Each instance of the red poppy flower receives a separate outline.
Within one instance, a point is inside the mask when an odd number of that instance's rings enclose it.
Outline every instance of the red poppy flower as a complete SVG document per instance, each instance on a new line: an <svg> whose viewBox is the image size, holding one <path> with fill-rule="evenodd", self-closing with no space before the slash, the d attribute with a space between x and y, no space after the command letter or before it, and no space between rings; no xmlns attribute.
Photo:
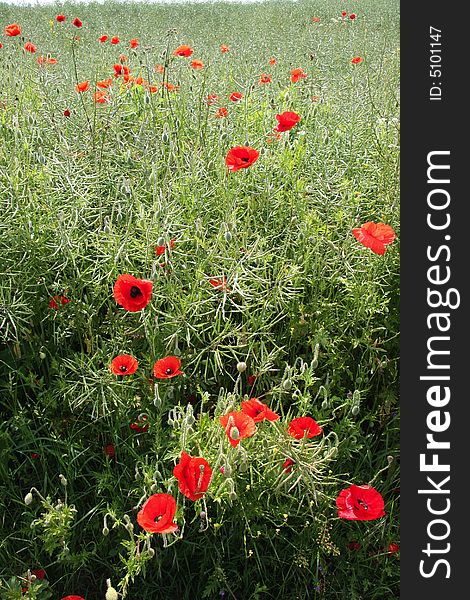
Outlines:
<svg viewBox="0 0 470 600"><path fill-rule="evenodd" d="M71 113L70 109L66 108L63 113L64 117L70 117Z"/></svg>
<svg viewBox="0 0 470 600"><path fill-rule="evenodd" d="M269 65L272 66L274 66L277 62L276 58L272 57L269 61Z"/></svg>
<svg viewBox="0 0 470 600"><path fill-rule="evenodd" d="M160 64L159 64L154 67L155 72L159 73L160 74L164 74L165 70L164 66Z"/></svg>
<svg viewBox="0 0 470 600"><path fill-rule="evenodd" d="M391 244L395 238L395 233L391 226L383 223L367 222L359 228L352 229L352 232L355 237L361 244L370 249L375 253L381 255L385 254L385 246Z"/></svg>
<svg viewBox="0 0 470 600"><path fill-rule="evenodd" d="M117 303L130 312L138 312L147 306L151 298L153 285L152 281L139 279L129 274L122 274L117 279L114 286L113 294Z"/></svg>
<svg viewBox="0 0 470 600"><path fill-rule="evenodd" d="M89 82L87 81L83 81L85 82L81 82L76 85L76 90L80 93L86 92L89 88Z"/></svg>
<svg viewBox="0 0 470 600"><path fill-rule="evenodd" d="M358 64L362 62L362 57L358 56L356 57L354 57L351 61L352 64Z"/></svg>
<svg viewBox="0 0 470 600"><path fill-rule="evenodd" d="M305 78L307 77L302 68L296 68L290 72L291 78L291 82L294 83L298 82L300 79Z"/></svg>
<svg viewBox="0 0 470 600"><path fill-rule="evenodd" d="M108 35L101 35L103 36L99 37L99 41L102 43L106 42L108 38Z"/></svg>
<svg viewBox="0 0 470 600"><path fill-rule="evenodd" d="M166 82L164 82L164 87L170 92L178 92L180 86L176 85Z"/></svg>
<svg viewBox="0 0 470 600"><path fill-rule="evenodd" d="M17 23L13 23L5 27L5 32L7 37L14 37L20 35L21 35L21 31L20 27Z"/></svg>
<svg viewBox="0 0 470 600"><path fill-rule="evenodd" d="M139 46L138 39L136 38L132 38L129 43L131 48L135 48Z"/></svg>
<svg viewBox="0 0 470 600"><path fill-rule="evenodd" d="M119 43L120 41L119 37L117 36L113 36L111 39L111 44L115 45Z"/></svg>
<svg viewBox="0 0 470 600"><path fill-rule="evenodd" d="M230 49L227 45L223 44L220 46L220 50L222 53L226 53L230 51Z"/></svg>
<svg viewBox="0 0 470 600"><path fill-rule="evenodd" d="M271 143L274 141L279 142L281 139L281 133L279 132L278 131L275 135L271 134L268 136L266 142L270 144Z"/></svg>
<svg viewBox="0 0 470 600"><path fill-rule="evenodd" d="M389 544L388 548L388 552L396 556L397 556L399 551L400 551L400 546L396 543L393 542Z"/></svg>
<svg viewBox="0 0 470 600"><path fill-rule="evenodd" d="M66 16L62 15L57 15L56 17L56 21L59 22L64 22L66 20Z"/></svg>
<svg viewBox="0 0 470 600"><path fill-rule="evenodd" d="M349 17L351 20L355 20L357 15L354 13L353 13L349 15Z"/></svg>
<svg viewBox="0 0 470 600"><path fill-rule="evenodd" d="M320 18L315 16L314 18L313 16L313 22L319 22L320 20Z"/></svg>
<svg viewBox="0 0 470 600"><path fill-rule="evenodd" d="M121 55L123 54L119 55L118 60L120 63L124 63L128 61L128 57L125 55Z"/></svg>
<svg viewBox="0 0 470 600"><path fill-rule="evenodd" d="M151 93L156 93L158 91L158 87L156 86L149 86L149 88L148 88Z"/></svg>
<svg viewBox="0 0 470 600"><path fill-rule="evenodd" d="M286 473L290 473L295 462L293 459L289 458L287 459L286 459L283 465L283 468Z"/></svg>
<svg viewBox="0 0 470 600"><path fill-rule="evenodd" d="M36 52L37 48L35 45L30 42L27 42L24 46L24 48L27 52L34 53Z"/></svg>
<svg viewBox="0 0 470 600"><path fill-rule="evenodd" d="M72 23L74 26L79 28L82 27L83 23L82 22L79 18L75 18Z"/></svg>
<svg viewBox="0 0 470 600"><path fill-rule="evenodd" d="M255 423L265 420L272 421L277 421L280 417L265 404L256 398L251 398L246 401L242 401L241 408L242 412L252 417Z"/></svg>
<svg viewBox="0 0 470 600"><path fill-rule="evenodd" d="M248 382L250 387L253 387L255 382L257 378L257 376L255 375L249 375L248 378Z"/></svg>
<svg viewBox="0 0 470 600"><path fill-rule="evenodd" d="M347 12L346 11L342 11L341 14L341 15L343 18L347 16Z"/></svg>
<svg viewBox="0 0 470 600"><path fill-rule="evenodd" d="M242 412L231 412L218 418L223 427L229 439L231 445L235 447L240 443L241 439L247 438L253 435L256 430L256 426L254 420L248 415Z"/></svg>
<svg viewBox="0 0 470 600"><path fill-rule="evenodd" d="M181 362L179 358L175 356L169 356L162 359L157 360L153 368L153 372L154 376L158 379L165 379L172 378L179 375L181 375L184 373L180 370Z"/></svg>
<svg viewBox="0 0 470 600"><path fill-rule="evenodd" d="M1 42L0 41L0 50L3 46Z"/></svg>
<svg viewBox="0 0 470 600"><path fill-rule="evenodd" d="M47 60L47 64L49 64L54 65L58 63L57 59L56 59L53 57L49 57Z"/></svg>
<svg viewBox="0 0 470 600"><path fill-rule="evenodd" d="M227 289L227 277L223 276L225 277L219 278L211 278L210 277L209 282L213 288L217 289L221 289L223 290Z"/></svg>
<svg viewBox="0 0 470 600"><path fill-rule="evenodd" d="M281 114L277 114L276 117L278 124L274 131L283 132L291 130L299 121L301 117L295 112L286 111Z"/></svg>
<svg viewBox="0 0 470 600"><path fill-rule="evenodd" d="M135 421L130 423L130 428L135 431L140 432L144 432L148 431L149 427L148 422L147 424L148 419L147 415L144 414L139 416L139 419Z"/></svg>
<svg viewBox="0 0 470 600"><path fill-rule="evenodd" d="M75 595L69 595L67 596L60 599L62 600L85 600L83 597Z"/></svg>
<svg viewBox="0 0 470 600"><path fill-rule="evenodd" d="M175 239L171 239L170 242L165 245L156 247L156 256L160 256L164 254L166 248L169 250L174 248L175 246Z"/></svg>
<svg viewBox="0 0 470 600"><path fill-rule="evenodd" d="M207 102L209 106L210 106L218 102L219 98L218 95L214 94L211 94L207 96Z"/></svg>
<svg viewBox="0 0 470 600"><path fill-rule="evenodd" d="M115 455L115 448L113 444L109 444L105 446L104 445L103 451L105 455L111 458L113 458Z"/></svg>
<svg viewBox="0 0 470 600"><path fill-rule="evenodd" d="M216 118L223 118L228 116L228 109L225 107L220 107L217 111L215 115Z"/></svg>
<svg viewBox="0 0 470 600"><path fill-rule="evenodd" d="M95 103L104 104L105 104L109 102L110 98L109 94L104 91L96 91L93 96Z"/></svg>
<svg viewBox="0 0 470 600"><path fill-rule="evenodd" d="M114 358L111 363L110 368L113 374L118 375L130 375L136 372L138 367L138 362L135 358L130 355L126 354L121 354Z"/></svg>
<svg viewBox="0 0 470 600"><path fill-rule="evenodd" d="M156 533L166 534L175 532L178 528L177 524L173 522L174 517L176 513L176 501L170 494L160 493L151 496L147 499L140 510L137 515L137 522L143 529L149 532Z"/></svg>
<svg viewBox="0 0 470 600"><path fill-rule="evenodd" d="M48 307L57 310L62 306L70 302L70 300L64 296L62 295L55 295L49 302Z"/></svg>
<svg viewBox="0 0 470 600"><path fill-rule="evenodd" d="M288 427L288 434L296 439L300 440L304 438L305 435L307 439L312 438L322 433L322 427L318 425L314 419L310 417L299 417L292 420Z"/></svg>
<svg viewBox="0 0 470 600"><path fill-rule="evenodd" d="M267 84L268 83L272 83L272 81L269 74L261 74L259 80L259 85Z"/></svg>
<svg viewBox="0 0 470 600"><path fill-rule="evenodd" d="M384 501L379 492L369 485L353 485L342 491L336 499L336 505L338 508L338 517L354 521L371 521L384 516Z"/></svg>
<svg viewBox="0 0 470 600"><path fill-rule="evenodd" d="M33 459L37 459L41 456L39 455L41 454L35 452L31 453L31 458Z"/></svg>
<svg viewBox="0 0 470 600"><path fill-rule="evenodd" d="M112 84L112 79L110 78L106 80L99 81L96 83L97 87L103 89L109 88Z"/></svg>
<svg viewBox="0 0 470 600"><path fill-rule="evenodd" d="M226 164L229 171L234 172L238 171L239 169L246 168L255 163L259 156L259 152L255 149L247 146L236 146L230 149L226 157Z"/></svg>
<svg viewBox="0 0 470 600"><path fill-rule="evenodd" d="M361 546L361 544L356 541L350 541L347 546L349 550L356 551L360 550Z"/></svg>
<svg viewBox="0 0 470 600"><path fill-rule="evenodd" d="M193 50L190 46L186 45L180 45L172 54L176 56L187 57L191 56L193 54Z"/></svg>
<svg viewBox="0 0 470 600"><path fill-rule="evenodd" d="M200 60L196 59L192 61L191 66L193 69L198 70L203 68L204 67L204 63Z"/></svg>
<svg viewBox="0 0 470 600"><path fill-rule="evenodd" d="M236 102L242 99L243 98L243 94L239 92L233 92L230 96L230 100L234 102Z"/></svg>
<svg viewBox="0 0 470 600"><path fill-rule="evenodd" d="M174 467L173 472L174 476L178 479L178 486L182 494L191 500L195 501L201 498L207 490L212 474L211 468L206 460L201 457L192 457L183 451L179 463Z"/></svg>

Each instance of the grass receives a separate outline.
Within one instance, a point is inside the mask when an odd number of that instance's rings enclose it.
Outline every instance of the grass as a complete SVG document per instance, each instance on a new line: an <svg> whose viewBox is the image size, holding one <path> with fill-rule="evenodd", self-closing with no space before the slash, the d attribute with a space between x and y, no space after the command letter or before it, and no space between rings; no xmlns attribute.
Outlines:
<svg viewBox="0 0 470 600"><path fill-rule="evenodd" d="M33 568L46 568L48 583L29 588L30 598L79 594L88 599L104 597L108 577L129 599L182 598L398 598L399 559L386 548L398 540L398 429L399 239L380 257L358 243L350 231L368 221L389 223L399 236L399 3L364 0L356 20L341 20L336 2L269 2L252 5L72 5L60 6L67 23L55 23L56 7L22 8L0 5L0 25L19 22L25 39L1 37L0 146L0 247L2 259L0 286L0 463L3 530L0 539L0 597L22 598L11 579ZM135 506L153 492L168 491L177 497L182 538L147 540L137 524L131 536L124 514L135 522ZM259 397L282 416L278 424L266 424L233 452L216 417L237 406L244 395ZM193 503L178 493L172 469L183 449L216 465L232 465L228 481L217 471L204 502ZM387 516L376 521L354 522L338 519L334 500L342 487L370 482L383 494ZM122 272L153 281L152 301L142 312L130 313L116 306L112 285ZM324 436L304 445L294 445L285 428L291 418L308 413L324 427ZM224 157L235 144L258 148L261 157L250 168L228 174ZM180 355L184 376L148 384L155 360L168 355ZM112 71L119 55L126 54L131 72L158 87L156 94L141 86L120 86ZM137 374L120 379L109 372L110 359L123 352L139 360ZM276 114L289 110L302 115L299 124L278 141L272 136ZM94 82L113 78L110 105L93 103ZM295 453L301 477L284 482L281 461ZM150 431L138 434L128 427L142 413L149 415ZM52 501L41 508L39 497L26 507L23 499L33 486ZM171 52L182 43L195 48L191 59L175 58ZM169 93L154 66L166 64L165 81L181 88ZM71 300L58 310L49 309L48 302L59 294ZM36 56L50 53L59 64L38 66ZM176 245L157 259L154 248L173 239ZM104 33L121 37L118 46L96 41ZM308 77L291 84L290 71L300 66ZM78 510L68 523L58 499ZM227 290L214 289L209 279L227 277ZM35 56L21 50L25 40L38 45ZM75 84L88 79L91 90L78 95ZM113 443L117 457L105 457L102 446ZM189 67L194 57L206 65L198 72ZM219 106L228 107L228 118L215 118ZM261 73L270 73L271 84L257 84ZM227 98L235 90L244 95L237 104ZM208 94L218 94L219 104L208 107ZM135 36L141 45L131 51L127 42ZM103 537L103 520L108 512L109 534ZM84 22L79 30L70 24L76 15ZM353 539L361 544L359 551L347 549ZM140 550L151 542L155 557ZM249 367L241 375L236 368L241 360Z"/></svg>

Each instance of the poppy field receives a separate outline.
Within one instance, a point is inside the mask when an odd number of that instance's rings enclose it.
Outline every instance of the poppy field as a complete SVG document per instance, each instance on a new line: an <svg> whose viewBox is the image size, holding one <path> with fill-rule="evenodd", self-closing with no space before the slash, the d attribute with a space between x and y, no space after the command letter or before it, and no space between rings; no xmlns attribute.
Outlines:
<svg viewBox="0 0 470 600"><path fill-rule="evenodd" d="M399 2L382 0L354 2L274 0L252 4L69 4L24 9L0 3L0 414L0 599L70 600L317 599L385 600L399 597L399 98Z"/></svg>

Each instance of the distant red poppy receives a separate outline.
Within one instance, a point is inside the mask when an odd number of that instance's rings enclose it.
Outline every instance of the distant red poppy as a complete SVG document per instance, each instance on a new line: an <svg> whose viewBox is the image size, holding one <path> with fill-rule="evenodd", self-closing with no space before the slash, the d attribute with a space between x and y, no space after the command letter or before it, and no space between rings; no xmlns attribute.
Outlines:
<svg viewBox="0 0 470 600"><path fill-rule="evenodd" d="M198 70L203 68L204 67L204 63L200 60L196 59L192 61L191 66L193 69Z"/></svg>
<svg viewBox="0 0 470 600"><path fill-rule="evenodd" d="M70 109L66 108L63 113L64 117L70 117L71 113Z"/></svg>
<svg viewBox="0 0 470 600"><path fill-rule="evenodd" d="M176 85L166 82L163 83L164 87L170 92L178 92L180 87L181 86Z"/></svg>
<svg viewBox="0 0 470 600"><path fill-rule="evenodd" d="M83 597L75 595L69 595L67 596L60 599L62 600L85 600Z"/></svg>
<svg viewBox="0 0 470 600"><path fill-rule="evenodd" d="M95 92L93 96L95 103L104 104L108 103L110 101L110 97L108 93L100 90Z"/></svg>
<svg viewBox="0 0 470 600"><path fill-rule="evenodd" d="M57 15L56 17L56 21L59 22L64 22L66 20L66 16L62 15Z"/></svg>
<svg viewBox="0 0 470 600"><path fill-rule="evenodd" d="M151 93L156 93L158 91L158 87L153 85L150 85L152 86L148 86L150 87L148 88Z"/></svg>
<svg viewBox="0 0 470 600"><path fill-rule="evenodd" d="M369 485L358 486L353 484L348 488L342 490L336 500L336 504L338 508L338 517L350 520L373 520L381 517L385 515L384 508L384 502L381 494Z"/></svg>
<svg viewBox="0 0 470 600"><path fill-rule="evenodd" d="M224 277L216 278L211 278L210 277L209 282L213 288L223 290L227 289L227 278L225 275Z"/></svg>
<svg viewBox="0 0 470 600"><path fill-rule="evenodd" d="M45 61L47 64L54 65L58 63L57 59L53 57L43 57L43 59L47 59Z"/></svg>
<svg viewBox="0 0 470 600"><path fill-rule="evenodd" d="M235 172L243 168L247 168L255 163L259 157L259 153L256 149L246 146L236 146L230 149L226 157L226 165L229 171Z"/></svg>
<svg viewBox="0 0 470 600"><path fill-rule="evenodd" d="M79 28L82 27L83 23L82 22L79 18L75 18L72 23L74 26Z"/></svg>
<svg viewBox="0 0 470 600"><path fill-rule="evenodd" d="M27 42L24 46L24 48L27 52L34 53L36 52L37 48L33 43L29 42Z"/></svg>
<svg viewBox="0 0 470 600"><path fill-rule="evenodd" d="M3 46L1 42L0 41L0 50Z"/></svg>
<svg viewBox="0 0 470 600"><path fill-rule="evenodd" d="M126 375L130 375L136 372L138 367L138 362L135 358L130 355L126 354L121 354L114 358L110 364L110 368L113 374L122 376Z"/></svg>
<svg viewBox="0 0 470 600"><path fill-rule="evenodd" d="M44 569L33 569L32 571L31 569L31 574L35 576L37 579L44 580L46 576L46 573Z"/></svg>
<svg viewBox="0 0 470 600"><path fill-rule="evenodd" d="M5 27L5 32L7 37L14 37L20 35L21 35L21 31L20 27L17 23L13 23Z"/></svg>
<svg viewBox="0 0 470 600"><path fill-rule="evenodd" d="M113 67L115 74L114 72L115 77L118 77L123 71L123 65L121 64L114 64Z"/></svg>
<svg viewBox="0 0 470 600"><path fill-rule="evenodd" d="M343 18L347 16L347 12L346 11L342 11L341 14L341 15Z"/></svg>
<svg viewBox="0 0 470 600"><path fill-rule="evenodd" d="M62 295L55 295L49 302L48 307L57 310L62 306L70 302L70 300L64 296Z"/></svg>
<svg viewBox="0 0 470 600"><path fill-rule="evenodd" d="M282 133L278 132L274 134L270 134L267 138L266 142L270 144L271 143L274 141L279 142L281 139L281 134Z"/></svg>
<svg viewBox="0 0 470 600"><path fill-rule="evenodd" d="M103 35L99 37L99 41L102 43L106 42L108 39L108 35Z"/></svg>
<svg viewBox="0 0 470 600"><path fill-rule="evenodd" d="M351 20L355 20L357 15L354 13L353 13L349 15L349 17Z"/></svg>
<svg viewBox="0 0 470 600"><path fill-rule="evenodd" d="M174 476L178 479L178 486L182 494L193 501L199 500L207 490L212 476L212 471L207 461L201 457L192 457L183 450L179 463L174 467L173 472Z"/></svg>
<svg viewBox="0 0 470 600"><path fill-rule="evenodd" d="M162 255L165 253L165 249L169 250L174 248L175 246L175 239L171 239L167 244L161 246L157 246L156 249L156 255L157 257Z"/></svg>
<svg viewBox="0 0 470 600"><path fill-rule="evenodd" d="M283 468L286 473L290 473L295 462L293 459L289 458L287 458L284 463L283 466Z"/></svg>
<svg viewBox="0 0 470 600"><path fill-rule="evenodd" d="M347 548L350 550L355 551L359 551L361 547L361 544L356 541L352 541L348 543Z"/></svg>
<svg viewBox="0 0 470 600"><path fill-rule="evenodd" d="M322 433L322 427L316 423L316 422L313 418L306 416L308 417L299 417L292 420L288 427L288 434L296 439L300 440L304 438L304 435L308 439L312 438Z"/></svg>
<svg viewBox="0 0 470 600"><path fill-rule="evenodd" d="M120 41L120 40L118 36L113 36L111 39L111 44L115 45L121 42Z"/></svg>
<svg viewBox="0 0 470 600"><path fill-rule="evenodd" d="M115 457L115 448L113 444L106 444L108 445L104 446L103 451L105 455L111 458Z"/></svg>
<svg viewBox="0 0 470 600"><path fill-rule="evenodd" d="M307 77L302 68L296 68L290 72L291 78L291 82L294 83L298 82L300 79L305 78Z"/></svg>
<svg viewBox="0 0 470 600"><path fill-rule="evenodd" d="M34 459L38 459L40 456L40 454L35 452L32 452L31 454L31 458Z"/></svg>
<svg viewBox="0 0 470 600"><path fill-rule="evenodd" d="M131 48L134 48L138 47L139 43L137 38L134 38L130 40L129 44Z"/></svg>
<svg viewBox="0 0 470 600"><path fill-rule="evenodd" d="M268 83L273 83L269 74L261 74L259 80L259 85L267 84Z"/></svg>
<svg viewBox="0 0 470 600"><path fill-rule="evenodd" d="M175 356L169 356L162 359L157 360L153 368L153 372L154 376L158 379L169 379L184 373L180 370L181 362L179 358Z"/></svg>
<svg viewBox="0 0 470 600"><path fill-rule="evenodd" d="M214 94L211 94L207 96L207 102L209 106L210 106L218 102L219 98L218 95Z"/></svg>
<svg viewBox="0 0 470 600"><path fill-rule="evenodd" d="M109 79L100 81L99 80L96 84L98 88L103 89L109 88L112 84L112 80L110 77Z"/></svg>
<svg viewBox="0 0 470 600"><path fill-rule="evenodd" d="M362 57L358 56L356 57L354 57L351 61L352 64L358 64L362 62Z"/></svg>
<svg viewBox="0 0 470 600"><path fill-rule="evenodd" d="M191 56L193 54L193 50L190 46L186 45L180 45L172 54L176 56L187 57Z"/></svg>
<svg viewBox="0 0 470 600"><path fill-rule="evenodd" d="M86 92L89 88L89 83L88 81L84 81L79 83L75 86L77 91L80 93Z"/></svg>
<svg viewBox="0 0 470 600"><path fill-rule="evenodd" d="M230 96L230 100L234 102L236 102L242 99L243 98L243 94L239 92L233 92Z"/></svg>
<svg viewBox="0 0 470 600"><path fill-rule="evenodd" d="M144 415L140 415L139 419L135 421L130 423L130 428L135 431L140 432L144 432L148 431L149 427L148 422L147 424L148 419L148 415L142 414Z"/></svg>
<svg viewBox="0 0 470 600"><path fill-rule="evenodd" d="M143 529L149 532L156 533L166 534L175 532L178 528L177 524L173 522L176 512L176 501L171 495L164 493L159 493L151 496L147 499L140 510L137 515L137 522Z"/></svg>
<svg viewBox="0 0 470 600"><path fill-rule="evenodd" d="M391 226L383 223L367 222L359 228L355 228L351 231L355 237L361 244L370 249L376 254L383 255L386 249L385 247L393 242L395 238L395 233Z"/></svg>
<svg viewBox="0 0 470 600"><path fill-rule="evenodd" d="M113 293L116 302L125 309L131 312L138 312L147 306L151 298L153 285L152 281L139 279L129 274L122 274L117 279L114 286Z"/></svg>
<svg viewBox="0 0 470 600"><path fill-rule="evenodd" d="M160 64L157 64L154 68L155 72L159 73L160 74L164 74L165 70L164 66Z"/></svg>
<svg viewBox="0 0 470 600"><path fill-rule="evenodd" d="M274 66L277 62L276 58L272 57L269 61L269 65L272 66Z"/></svg>
<svg viewBox="0 0 470 600"><path fill-rule="evenodd" d="M124 63L126 63L128 61L128 57L125 55L121 54L120 56L119 54L118 60L121 64Z"/></svg>
<svg viewBox="0 0 470 600"><path fill-rule="evenodd" d="M240 443L241 439L247 438L253 435L256 430L256 426L254 420L248 415L242 412L231 412L218 418L225 432L229 439L230 444L235 447Z"/></svg>
<svg viewBox="0 0 470 600"><path fill-rule="evenodd" d="M248 376L248 383L250 387L253 387L257 378L257 376L253 374Z"/></svg>
<svg viewBox="0 0 470 600"><path fill-rule="evenodd" d="M400 546L397 543L393 542L389 544L388 548L388 552L393 555L397 556L400 550Z"/></svg>
<svg viewBox="0 0 470 600"><path fill-rule="evenodd" d="M313 22L319 22L320 20L320 18L315 16L315 17L312 18Z"/></svg>
<svg viewBox="0 0 470 600"><path fill-rule="evenodd" d="M222 53L226 53L230 51L230 49L227 45L223 44L220 46L220 50Z"/></svg>
<svg viewBox="0 0 470 600"><path fill-rule="evenodd" d="M286 111L281 114L277 114L276 117L278 124L274 131L283 132L288 131L292 129L299 121L301 117L295 112Z"/></svg>
<svg viewBox="0 0 470 600"><path fill-rule="evenodd" d="M246 414L252 417L255 423L265 420L272 421L277 421L280 417L265 404L256 398L251 398L248 400L242 401L241 406L241 411Z"/></svg>
<svg viewBox="0 0 470 600"><path fill-rule="evenodd" d="M225 107L220 107L217 111L215 115L216 118L223 118L228 116L228 109Z"/></svg>

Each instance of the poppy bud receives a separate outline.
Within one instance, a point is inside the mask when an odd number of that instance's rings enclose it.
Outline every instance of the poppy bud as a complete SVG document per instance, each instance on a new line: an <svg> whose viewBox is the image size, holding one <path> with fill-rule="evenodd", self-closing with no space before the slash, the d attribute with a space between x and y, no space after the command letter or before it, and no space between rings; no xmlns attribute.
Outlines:
<svg viewBox="0 0 470 600"><path fill-rule="evenodd" d="M118 600L118 594L116 590L111 586L111 582L109 578L107 581L107 589L105 597L105 600Z"/></svg>
<svg viewBox="0 0 470 600"><path fill-rule="evenodd" d="M152 484L152 485L150 489L152 492L156 491L158 487L158 485L159 484L156 483Z"/></svg>
<svg viewBox="0 0 470 600"><path fill-rule="evenodd" d="M354 416L357 416L359 412L359 406L355 405L356 406L353 406L351 410L351 414Z"/></svg>
<svg viewBox="0 0 470 600"><path fill-rule="evenodd" d="M321 408L325 410L326 409L328 408L328 401L326 400L324 400L321 405Z"/></svg>
<svg viewBox="0 0 470 600"><path fill-rule="evenodd" d="M282 382L282 388L287 391L289 391L292 387L292 383L290 379L287 379Z"/></svg>
<svg viewBox="0 0 470 600"><path fill-rule="evenodd" d="M59 479L61 484L65 487L67 486L67 481L65 477L61 474L59 474Z"/></svg>
<svg viewBox="0 0 470 600"><path fill-rule="evenodd" d="M45 353L41 351L39 354L40 359L43 360L46 358L46 354Z"/></svg>
<svg viewBox="0 0 470 600"><path fill-rule="evenodd" d="M232 469L230 465L228 464L226 464L224 468L224 474L226 477L230 477L232 473Z"/></svg>
<svg viewBox="0 0 470 600"><path fill-rule="evenodd" d="M247 370L247 366L245 362L239 362L237 365L237 369L239 373L242 373Z"/></svg>
<svg viewBox="0 0 470 600"><path fill-rule="evenodd" d="M233 237L232 234L228 231L226 231L224 235L224 237L225 241L229 242L231 241Z"/></svg>
<svg viewBox="0 0 470 600"><path fill-rule="evenodd" d="M202 511L201 510L200 515L199 515L202 520L206 519L207 515L208 514L204 511Z"/></svg>
<svg viewBox="0 0 470 600"><path fill-rule="evenodd" d="M169 139L169 137L168 132L164 131L162 135L162 142L164 143L168 143Z"/></svg>
<svg viewBox="0 0 470 600"><path fill-rule="evenodd" d="M108 527L104 527L102 530L102 535L106 537L107 536L109 535L109 529Z"/></svg>
<svg viewBox="0 0 470 600"><path fill-rule="evenodd" d="M155 555L155 551L154 549L150 547L148 550L148 554L151 558ZM106 600L108 600L107 597ZM117 596L116 597L117 599Z"/></svg>
<svg viewBox="0 0 470 600"><path fill-rule="evenodd" d="M26 505L30 505L31 504L33 500L33 496L31 492L30 492L25 496L24 501L24 502Z"/></svg>
<svg viewBox="0 0 470 600"><path fill-rule="evenodd" d="M234 440L238 440L239 436L239 431L237 427L232 427L230 430L230 437Z"/></svg>
<svg viewBox="0 0 470 600"><path fill-rule="evenodd" d="M388 456L387 457L387 461L389 465L393 462L394 458L394 457L390 455Z"/></svg>

